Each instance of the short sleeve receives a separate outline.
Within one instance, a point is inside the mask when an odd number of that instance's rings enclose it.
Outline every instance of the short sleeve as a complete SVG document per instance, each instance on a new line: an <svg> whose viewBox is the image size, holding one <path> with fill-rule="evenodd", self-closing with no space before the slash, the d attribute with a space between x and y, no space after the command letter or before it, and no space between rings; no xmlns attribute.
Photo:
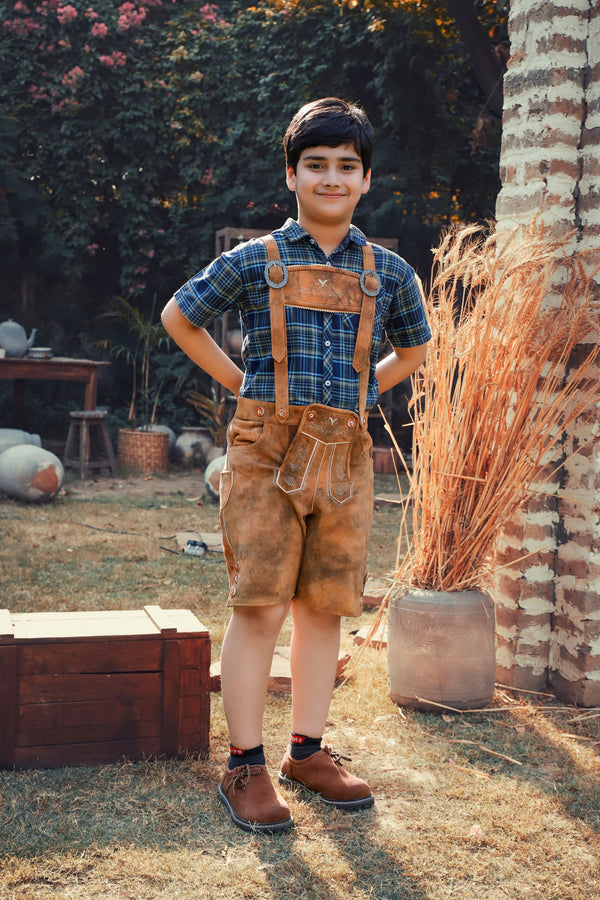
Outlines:
<svg viewBox="0 0 600 900"><path fill-rule="evenodd" d="M204 328L214 319L233 307L244 292L245 288L238 256L234 250L220 256L194 276L175 293L176 302L181 312L194 326Z"/></svg>

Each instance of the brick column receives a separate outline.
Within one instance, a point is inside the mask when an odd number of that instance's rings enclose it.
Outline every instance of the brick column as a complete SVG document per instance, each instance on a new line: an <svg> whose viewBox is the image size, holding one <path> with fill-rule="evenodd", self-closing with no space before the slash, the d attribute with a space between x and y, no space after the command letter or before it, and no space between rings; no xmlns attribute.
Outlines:
<svg viewBox="0 0 600 900"><path fill-rule="evenodd" d="M502 188L497 201L497 228L504 232L537 216L557 236L573 232L571 252L592 251L587 261L591 272L600 264L600 5L594 0L512 0L510 15L511 56L506 74L501 159ZM535 690L550 684L562 698L586 705L600 705L600 440L595 440L579 455L568 459L559 483L545 488L558 493L530 504L501 538L500 562L508 566L499 571L496 584L498 681ZM565 458L599 428L597 421L578 424L564 439ZM592 336L584 334L577 353L584 354Z"/></svg>

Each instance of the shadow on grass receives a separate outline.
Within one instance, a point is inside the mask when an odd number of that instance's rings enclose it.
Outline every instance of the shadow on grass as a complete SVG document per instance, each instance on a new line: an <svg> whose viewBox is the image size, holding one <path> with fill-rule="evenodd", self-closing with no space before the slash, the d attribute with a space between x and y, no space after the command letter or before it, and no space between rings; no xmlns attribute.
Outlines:
<svg viewBox="0 0 600 900"><path fill-rule="evenodd" d="M327 900L336 895L332 890L332 884L344 883L349 896L362 896L384 900L426 900L431 894L424 893L414 880L405 873L397 857L384 846L385 836L378 827L377 803L372 810L355 813L343 813L322 808L317 800L303 802L297 820L298 837L290 848L283 851L272 843L262 841L258 851L261 861L270 871L268 883L274 897L309 897L313 900ZM324 853L310 855L302 852L301 845L311 841L324 840ZM291 893L289 888L295 878L308 892ZM301 821L305 818L318 823L313 835Z"/></svg>
<svg viewBox="0 0 600 900"><path fill-rule="evenodd" d="M373 810L347 814L325 809L316 801L301 802L290 796L295 811L296 827L288 833L272 836L246 834L233 826L216 797L216 785L222 771L216 762L188 760L165 760L136 763L125 761L111 766L39 770L5 771L0 774L0 857L27 860L85 854L89 851L109 852L120 846L133 856L148 850L206 859L206 878L209 885L211 867L218 871L227 859L245 860L248 873L262 870L265 890L248 896L299 898L310 896L311 900L326 900L337 894L331 890L334 883L344 884L343 896L367 896L384 900L425 900L425 896L385 846L385 832L378 822L377 804Z"/></svg>

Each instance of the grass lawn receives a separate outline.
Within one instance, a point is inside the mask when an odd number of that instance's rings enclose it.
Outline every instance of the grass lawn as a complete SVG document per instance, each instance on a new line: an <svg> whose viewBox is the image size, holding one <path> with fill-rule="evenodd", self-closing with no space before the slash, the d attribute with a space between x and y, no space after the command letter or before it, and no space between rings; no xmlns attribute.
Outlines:
<svg viewBox="0 0 600 900"><path fill-rule="evenodd" d="M115 900L277 898L459 900L598 900L600 896L600 775L598 713L561 707L552 697L497 689L491 708L474 713L436 715L400 709L388 697L385 651L367 650L357 671L334 694L325 741L353 761L348 767L369 780L377 801L373 810L351 815L320 808L317 803L286 793L296 824L293 831L275 837L246 835L233 826L216 799L216 787L227 752L227 735L219 694L212 695L209 759L164 760L48 770L0 771L0 900L60 898ZM225 565L218 556L202 559L169 553L178 530L218 531L218 511L213 501L200 499L202 478L192 474L182 478L125 479L88 485L69 477L65 490L51 505L35 506L0 498L2 605L14 612L138 608L147 604L191 609L210 630L213 659L217 659L227 619ZM370 548L370 571L375 576L390 574L395 562L400 512L382 504L375 509ZM289 734L290 698L285 694L268 695L264 741L270 768L275 776ZM359 621L343 619L343 648L354 651L352 631L373 620L367 611ZM394 479L378 476L378 491L393 488Z"/></svg>

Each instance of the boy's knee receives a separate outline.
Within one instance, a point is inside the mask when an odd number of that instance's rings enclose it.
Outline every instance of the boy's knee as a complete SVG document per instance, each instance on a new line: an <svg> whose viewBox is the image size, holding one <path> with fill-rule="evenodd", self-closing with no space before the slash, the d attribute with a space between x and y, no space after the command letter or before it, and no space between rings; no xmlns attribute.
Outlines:
<svg viewBox="0 0 600 900"><path fill-rule="evenodd" d="M233 616L238 618L239 621L244 623L244 626L258 635L269 635L280 630L287 616L289 608L289 603L282 603L273 605L249 607L236 607L233 611Z"/></svg>

